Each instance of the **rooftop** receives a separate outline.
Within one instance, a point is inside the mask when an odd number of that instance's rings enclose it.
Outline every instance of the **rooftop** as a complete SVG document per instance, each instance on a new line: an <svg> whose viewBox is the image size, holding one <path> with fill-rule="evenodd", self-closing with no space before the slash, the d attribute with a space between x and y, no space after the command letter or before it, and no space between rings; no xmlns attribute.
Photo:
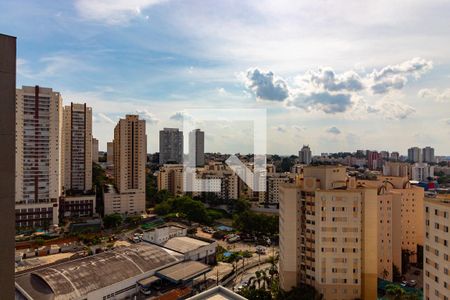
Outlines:
<svg viewBox="0 0 450 300"><path fill-rule="evenodd" d="M206 242L201 240L200 240L188 237L175 237L170 239L162 245L167 248L168 248L183 254L197 249L210 244Z"/></svg>
<svg viewBox="0 0 450 300"><path fill-rule="evenodd" d="M208 265L195 261L186 261L169 267L159 271L155 274L159 277L162 277L175 283L186 282L206 273L212 269Z"/></svg>
<svg viewBox="0 0 450 300"><path fill-rule="evenodd" d="M187 299L188 300L243 300L247 299L233 292L232 291L221 286L217 286L213 288L205 291L201 293Z"/></svg>
<svg viewBox="0 0 450 300"><path fill-rule="evenodd" d="M16 284L23 290L35 299L53 299L59 297L66 299L72 299L85 296L91 292L114 284L127 279L138 276L150 271L159 269L165 266L170 265L179 261L180 257L176 254L155 245L143 243L124 247L96 255L67 262L58 265L40 269L16 277Z"/></svg>

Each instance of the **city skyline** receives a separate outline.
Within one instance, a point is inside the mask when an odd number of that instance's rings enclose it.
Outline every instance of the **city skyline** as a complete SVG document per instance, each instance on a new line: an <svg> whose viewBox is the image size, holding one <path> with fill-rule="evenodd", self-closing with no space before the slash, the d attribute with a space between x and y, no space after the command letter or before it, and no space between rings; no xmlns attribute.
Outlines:
<svg viewBox="0 0 450 300"><path fill-rule="evenodd" d="M324 4L249 2L236 11L233 0L206 7L195 1L188 4L171 1L120 1L108 6L104 1L80 1L69 3L35 3L28 0L0 3L1 10L10 12L0 22L5 32L18 36L17 88L23 85L49 87L61 92L65 104L72 102L86 103L93 108L93 136L99 139L100 150L106 150L106 142L112 140L113 127L122 115L138 114L147 121L148 153L158 152L158 131L165 127L181 127L181 110L190 108L225 107L267 108L268 112L268 153L295 154L303 144L309 144L314 153L368 149L398 151L403 155L410 146L434 146L437 155L448 155L449 143L444 137L450 133L448 114L449 95L447 86L450 64L447 54L449 29L445 26L450 4L436 1L429 3L413 2L409 4L380 2L376 4L350 2L345 9L330 3ZM249 153L251 144L241 143L244 135L229 126L217 126L213 130L205 127L205 152ZM39 26L28 26L36 17L41 19ZM421 24L422 19L430 20L425 28ZM207 27L198 26L197 22L208 23ZM220 146L225 137L230 144ZM382 45L378 38L384 36Z"/></svg>

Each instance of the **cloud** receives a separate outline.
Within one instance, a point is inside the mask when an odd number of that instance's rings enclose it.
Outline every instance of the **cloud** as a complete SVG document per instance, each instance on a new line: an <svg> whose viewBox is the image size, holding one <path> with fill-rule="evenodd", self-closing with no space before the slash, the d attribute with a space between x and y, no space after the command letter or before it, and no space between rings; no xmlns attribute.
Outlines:
<svg viewBox="0 0 450 300"><path fill-rule="evenodd" d="M375 70L368 76L372 82L371 89L374 94L384 94L392 90L397 89L402 89L405 85L409 78L413 78L418 79L425 73L432 69L433 67L432 61L426 60L422 58L417 57L412 59L396 65L389 65L385 67L380 70Z"/></svg>
<svg viewBox="0 0 450 300"><path fill-rule="evenodd" d="M111 25L126 23L134 17L140 16L142 11L160 3L165 2L164 0L116 0L112 1L106 0L77 0L75 3L75 7L79 14L84 18L90 20L102 22ZM146 15L144 19L148 19Z"/></svg>
<svg viewBox="0 0 450 300"><path fill-rule="evenodd" d="M102 120L113 125L114 125L118 122L115 122L109 117L102 113L97 113L97 116Z"/></svg>
<svg viewBox="0 0 450 300"><path fill-rule="evenodd" d="M306 128L298 125L292 125L292 128L297 131L301 132L306 130Z"/></svg>
<svg viewBox="0 0 450 300"><path fill-rule="evenodd" d="M390 119L403 119L416 111L412 107L396 101L382 102L378 101L369 107L363 97L368 91L372 94L386 94L391 91L402 89L410 78L418 79L433 67L432 62L421 58L414 58L396 65L389 65L381 69L360 75L352 70L338 74L332 69L328 67L320 68L316 71L312 70L306 71L304 75L297 76L293 87L284 80L274 75L271 71L263 72L257 68L248 70L244 80L246 88L258 99L282 102L288 107L295 107L310 111L321 111L328 114L332 114L348 112L353 112L359 115L364 112L376 113L381 112ZM443 99L450 96L450 92L439 98ZM388 105L392 105L392 112L387 109Z"/></svg>
<svg viewBox="0 0 450 300"><path fill-rule="evenodd" d="M316 110L322 111L329 114L344 112L351 108L353 103L351 99L351 94L341 93L336 94L325 91L323 92L314 92L309 94L305 94L302 92L295 94L286 101L286 105L289 107L296 107L301 108L307 111Z"/></svg>
<svg viewBox="0 0 450 300"><path fill-rule="evenodd" d="M425 88L427 89L422 89L418 92L418 96L422 98L430 98L436 101L436 102L440 102L444 103L446 102L450 102L450 89L445 89L441 91L440 91L436 89L431 89Z"/></svg>
<svg viewBox="0 0 450 300"><path fill-rule="evenodd" d="M281 124L282 125L278 125L274 127L276 131L283 133L285 133L287 130L286 126Z"/></svg>
<svg viewBox="0 0 450 300"><path fill-rule="evenodd" d="M275 79L272 72L263 72L258 69L251 69L247 71L245 84L247 88L253 92L256 95L257 99L275 101L283 101L288 97L289 93L287 85L282 79Z"/></svg>
<svg viewBox="0 0 450 300"><path fill-rule="evenodd" d="M331 134L338 135L341 133L341 130L334 126L333 126L329 128L328 127L327 132Z"/></svg>
<svg viewBox="0 0 450 300"><path fill-rule="evenodd" d="M327 67L328 68L319 68L318 71L308 71L304 77L303 75L303 80L317 87L327 91L359 91L364 89L364 85L361 78L356 72L352 71L348 71L338 76L332 69Z"/></svg>
<svg viewBox="0 0 450 300"><path fill-rule="evenodd" d="M405 119L417 111L412 107L408 105L398 101L389 99L383 99L377 103L373 106L368 106L367 111L370 113L377 113L382 114L384 118L394 120L400 120Z"/></svg>
<svg viewBox="0 0 450 300"><path fill-rule="evenodd" d="M154 114L145 109L141 110L137 110L136 113L145 120L146 120L147 123L151 125L156 124L160 121L158 120Z"/></svg>
<svg viewBox="0 0 450 300"><path fill-rule="evenodd" d="M170 118L171 120L180 121L180 122L187 119L192 119L192 116L191 116L187 113L180 111L170 116Z"/></svg>

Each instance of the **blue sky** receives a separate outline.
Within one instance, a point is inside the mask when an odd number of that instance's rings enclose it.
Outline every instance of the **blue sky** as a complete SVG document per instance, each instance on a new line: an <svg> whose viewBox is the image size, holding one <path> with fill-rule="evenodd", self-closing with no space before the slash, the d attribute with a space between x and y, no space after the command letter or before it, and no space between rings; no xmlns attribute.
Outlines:
<svg viewBox="0 0 450 300"><path fill-rule="evenodd" d="M94 109L94 133L103 149L112 137L114 124L127 113L138 113L147 120L148 152L156 152L158 145L158 130L164 127L183 127L173 114L191 108L266 108L268 112L268 152L294 155L303 144L310 144L314 153L363 149L389 150L404 153L409 146L434 146L439 155L450 154L450 25L450 3L446 1L294 1L199 1L122 0L27 1L0 1L0 32L18 36L18 65L17 86L40 84L61 92L65 102L87 102ZM252 146L242 133L246 131L240 123L234 129L227 126L211 126L204 128L207 138L206 151L249 152Z"/></svg>

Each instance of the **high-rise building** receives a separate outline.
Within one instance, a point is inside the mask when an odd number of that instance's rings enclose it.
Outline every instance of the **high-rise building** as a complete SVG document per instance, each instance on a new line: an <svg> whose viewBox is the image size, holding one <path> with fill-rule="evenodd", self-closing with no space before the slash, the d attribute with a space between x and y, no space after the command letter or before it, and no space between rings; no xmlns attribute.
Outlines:
<svg viewBox="0 0 450 300"><path fill-rule="evenodd" d="M421 149L417 147L413 147L408 149L408 160L412 162L421 162L422 160L422 158Z"/></svg>
<svg viewBox="0 0 450 300"><path fill-rule="evenodd" d="M105 215L114 213L127 214L141 214L145 212L145 194L146 172L147 144L145 120L139 120L139 116L135 115L127 115L125 119L120 119L114 130L114 187L109 187L105 192L104 197Z"/></svg>
<svg viewBox="0 0 450 300"><path fill-rule="evenodd" d="M357 186L363 187L376 188L379 195L392 194L394 195L391 203L397 198L399 194L401 203L400 208L400 214L396 213L392 207L391 219L379 220L385 224L391 224L385 226L390 226L400 219L401 225L401 249L411 252L410 261L414 263L417 262L418 254L423 246L424 231L423 216L423 208L424 192L423 188L417 186L411 185L408 176L378 176L376 180L357 180ZM399 253L395 252L393 257L398 257ZM396 250L393 246L392 251ZM398 264L399 270L401 267ZM392 258L391 261L395 260ZM383 239L381 238L379 242Z"/></svg>
<svg viewBox="0 0 450 300"><path fill-rule="evenodd" d="M157 185L158 191L166 190L173 195L181 195L184 193L183 188L183 165L177 164L168 164L162 166L157 173Z"/></svg>
<svg viewBox="0 0 450 300"><path fill-rule="evenodd" d="M310 145L303 145L302 149L299 152L299 162L303 164L311 164L312 159L312 155L311 150L309 146Z"/></svg>
<svg viewBox="0 0 450 300"><path fill-rule="evenodd" d="M385 160L389 160L390 157L390 153L387 151L380 151L380 157L381 159L387 161Z"/></svg>
<svg viewBox="0 0 450 300"><path fill-rule="evenodd" d="M450 299L450 250L449 252L450 236L449 232L450 224L450 197L425 198L425 222L426 232L424 252L424 300L441 299Z"/></svg>
<svg viewBox="0 0 450 300"><path fill-rule="evenodd" d="M114 165L114 143L112 142L107 142L107 166L108 168L112 168Z"/></svg>
<svg viewBox="0 0 450 300"><path fill-rule="evenodd" d="M428 146L422 149L422 156L423 162L432 163L436 162L435 161L435 159L434 148Z"/></svg>
<svg viewBox="0 0 450 300"><path fill-rule="evenodd" d="M434 175L434 166L428 165L430 164L419 162L421 163L415 163L415 164L411 166L411 179L417 181L426 181L428 177L433 177Z"/></svg>
<svg viewBox="0 0 450 300"><path fill-rule="evenodd" d="M189 158L191 159L195 159L195 161L190 162L190 165L193 166L197 167L201 167L205 165L204 150L204 132L199 129L195 129L189 133Z"/></svg>
<svg viewBox="0 0 450 300"><path fill-rule="evenodd" d="M365 153L367 153L367 164L369 169L371 170L375 170L381 167L380 162L380 154L376 151L371 151L369 150Z"/></svg>
<svg viewBox="0 0 450 300"><path fill-rule="evenodd" d="M2 141L2 145L0 149L0 203L1 207L0 212L0 227L2 231L0 238L0 278L1 294L4 299L14 299L14 247L15 243L14 236L15 232L14 225L14 207L15 181L17 180L15 176L15 157L16 153L15 142L16 118L15 109L16 61L16 38L11 36L0 34L0 81L1 85L0 92L0 134Z"/></svg>
<svg viewBox="0 0 450 300"><path fill-rule="evenodd" d="M283 290L288 290L301 283L312 285L322 294L324 299L377 299L377 214L372 213L377 210L377 190L373 188L352 188L347 185L346 167L320 166L304 168L304 178L299 185L292 184L282 186L280 192L280 285Z"/></svg>
<svg viewBox="0 0 450 300"><path fill-rule="evenodd" d="M98 139L94 138L92 138L92 160L94 163L98 163L99 161L99 143Z"/></svg>
<svg viewBox="0 0 450 300"><path fill-rule="evenodd" d="M54 224L58 224L58 201L61 194L62 181L61 166L62 114L62 99L60 93L54 91L50 88L24 86L16 91L16 222L16 227L44 227Z"/></svg>
<svg viewBox="0 0 450 300"><path fill-rule="evenodd" d="M183 163L183 132L176 128L165 128L160 131L159 140L159 147L160 151L159 156L159 160L160 164L172 163L181 164Z"/></svg>
<svg viewBox="0 0 450 300"><path fill-rule="evenodd" d="M392 152L390 156L390 159L393 161L398 161L400 157L400 156L399 152Z"/></svg>
<svg viewBox="0 0 450 300"><path fill-rule="evenodd" d="M85 104L71 103L71 106L64 106L63 117L62 169L62 185L65 192L73 192L78 193L92 190L92 146L93 142L92 135L92 109ZM97 156L98 159L98 151Z"/></svg>

